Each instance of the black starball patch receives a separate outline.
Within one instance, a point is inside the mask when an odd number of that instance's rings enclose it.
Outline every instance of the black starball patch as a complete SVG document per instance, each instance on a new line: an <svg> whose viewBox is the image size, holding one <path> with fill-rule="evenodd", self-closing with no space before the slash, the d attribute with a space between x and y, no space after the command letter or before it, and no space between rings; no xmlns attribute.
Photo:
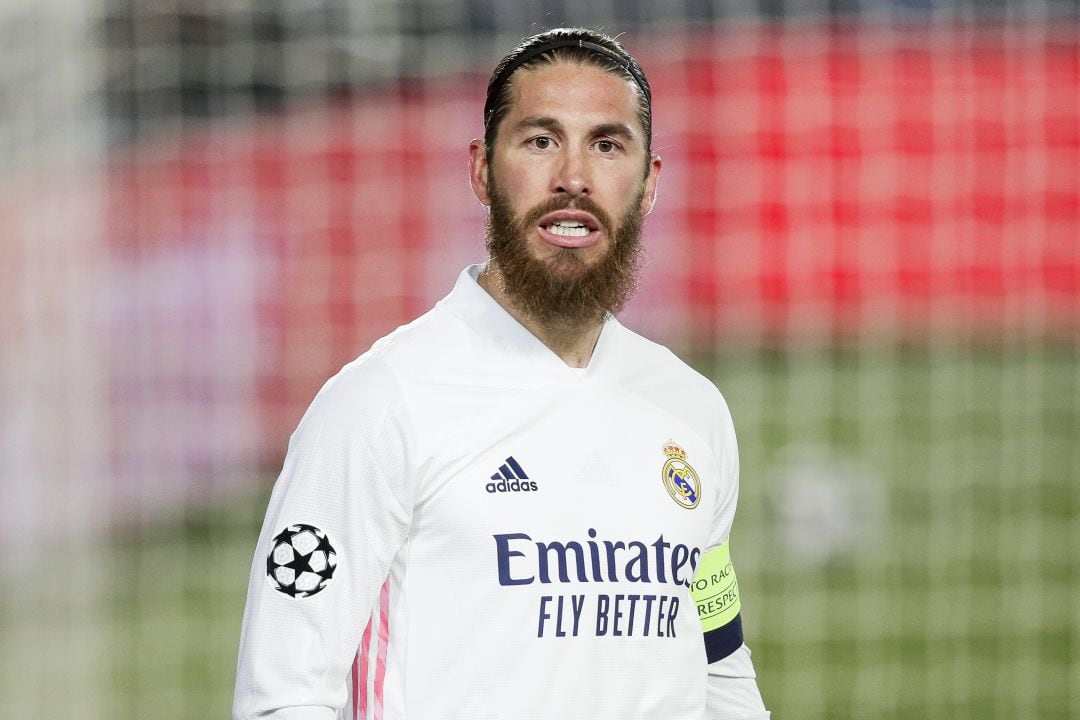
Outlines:
<svg viewBox="0 0 1080 720"><path fill-rule="evenodd" d="M305 598L314 595L324 589L333 577L337 564L337 555L326 534L314 526L303 524L294 524L284 529L274 537L267 559L267 575L276 590L292 597Z"/></svg>

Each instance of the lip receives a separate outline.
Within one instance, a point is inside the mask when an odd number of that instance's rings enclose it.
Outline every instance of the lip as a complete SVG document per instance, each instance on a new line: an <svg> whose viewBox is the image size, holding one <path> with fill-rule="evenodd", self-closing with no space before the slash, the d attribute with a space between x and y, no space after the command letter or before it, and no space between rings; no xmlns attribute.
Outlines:
<svg viewBox="0 0 1080 720"><path fill-rule="evenodd" d="M579 210L559 210L542 216L537 224L540 236L549 244L565 248L579 248L591 246L600 239L600 224L594 215L588 212ZM584 236L564 236L553 233L546 229L549 225L559 221L574 221L582 224L590 231Z"/></svg>

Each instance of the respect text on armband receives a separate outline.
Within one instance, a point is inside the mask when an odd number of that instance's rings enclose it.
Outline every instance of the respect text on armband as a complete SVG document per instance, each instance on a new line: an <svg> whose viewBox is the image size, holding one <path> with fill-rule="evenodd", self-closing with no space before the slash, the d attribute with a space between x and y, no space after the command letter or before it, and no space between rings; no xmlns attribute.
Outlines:
<svg viewBox="0 0 1080 720"><path fill-rule="evenodd" d="M686 594L682 589L691 587L700 556L699 548L669 542L661 535L652 541L599 539L595 529L589 528L583 538L564 540L535 540L526 533L494 534L499 584L505 587L536 585L551 586L552 593L538 596L536 637L676 637L676 621ZM587 592L557 592L562 584L576 584L579 591L585 583L602 585ZM607 586L618 584L618 592L611 592Z"/></svg>

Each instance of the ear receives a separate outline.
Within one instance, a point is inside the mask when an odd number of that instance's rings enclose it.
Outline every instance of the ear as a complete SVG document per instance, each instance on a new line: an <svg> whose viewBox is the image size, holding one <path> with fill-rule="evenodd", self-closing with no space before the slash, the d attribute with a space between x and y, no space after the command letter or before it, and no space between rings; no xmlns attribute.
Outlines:
<svg viewBox="0 0 1080 720"><path fill-rule="evenodd" d="M650 159L648 172L645 181L645 186L641 206L641 211L643 215L648 215L652 210L656 201L659 178L662 165L662 161L659 155L652 154Z"/></svg>
<svg viewBox="0 0 1080 720"><path fill-rule="evenodd" d="M479 139L474 139L469 143L470 165L470 182L473 193L481 203L486 206L490 205L490 199L488 191L488 180L489 168L487 160L485 143Z"/></svg>

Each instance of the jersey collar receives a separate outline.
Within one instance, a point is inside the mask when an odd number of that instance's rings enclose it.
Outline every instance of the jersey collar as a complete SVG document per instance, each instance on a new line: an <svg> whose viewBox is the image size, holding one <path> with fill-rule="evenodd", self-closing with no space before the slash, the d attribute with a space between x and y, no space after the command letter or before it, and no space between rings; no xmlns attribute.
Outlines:
<svg viewBox="0 0 1080 720"><path fill-rule="evenodd" d="M442 301L446 309L458 317L474 332L484 337L504 352L544 366L555 372L571 377L587 376L602 363L619 325L617 320L610 314L606 318L592 356L584 374L577 369L570 367L507 311L478 284L477 279L484 268L483 263L467 266L460 274L451 293Z"/></svg>

